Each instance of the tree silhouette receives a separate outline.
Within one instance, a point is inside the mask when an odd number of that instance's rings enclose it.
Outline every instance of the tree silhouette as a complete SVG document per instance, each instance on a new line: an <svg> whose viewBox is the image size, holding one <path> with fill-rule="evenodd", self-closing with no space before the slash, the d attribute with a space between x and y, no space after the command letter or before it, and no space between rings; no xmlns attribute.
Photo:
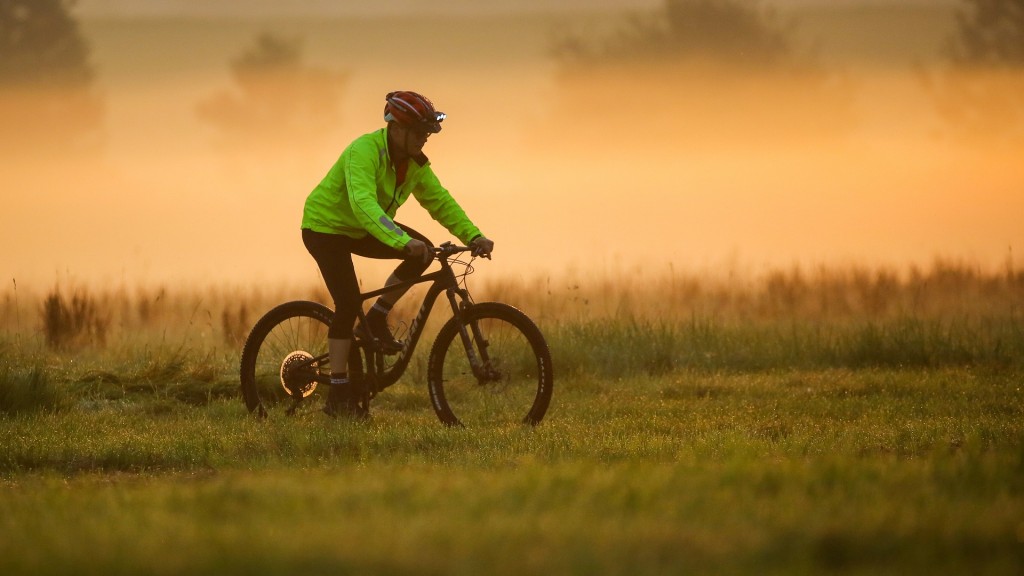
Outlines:
<svg viewBox="0 0 1024 576"><path fill-rule="evenodd" d="M619 62L654 61L707 60L730 64L758 66L781 64L792 56L792 50L781 26L771 12L764 9L756 2L740 2L736 0L668 0L663 10L647 17L635 17L617 34L596 45L577 36L564 39L556 48L556 55L566 67L588 66Z"/></svg>
<svg viewBox="0 0 1024 576"><path fill-rule="evenodd" d="M88 62L88 48L69 12L70 2L66 0L0 0L0 81L5 85L35 85L44 84L65 87L85 87L92 81L93 72Z"/></svg>
<svg viewBox="0 0 1024 576"><path fill-rule="evenodd" d="M1024 0L963 0L957 15L957 28L949 43L948 58L949 66L934 77L925 78L932 93L936 107L955 137L969 140L984 137L1010 138L1017 139L1024 137Z"/></svg>
<svg viewBox="0 0 1024 576"><path fill-rule="evenodd" d="M95 133L101 118L100 100L90 91L95 74L89 62L89 49L70 10L74 3L70 0L0 0L0 126L11 133L4 138L6 151L36 144L64 147L80 143Z"/></svg>
<svg viewBox="0 0 1024 576"><path fill-rule="evenodd" d="M663 7L653 14L636 16L611 35L586 37L577 33L562 39L553 50L560 78L560 96L552 122L570 125L575 133L593 132L587 141L599 141L602 133L649 142L658 137L669 138L674 146L750 143L757 145L844 133L851 123L849 83L825 72L810 56L802 53L790 42L786 25L757 1L723 0L667 0Z"/></svg>
<svg viewBox="0 0 1024 576"><path fill-rule="evenodd" d="M952 43L951 56L953 62L959 65L1019 68L1024 66L1024 0L964 0L965 6L960 9L957 16L957 34Z"/></svg>
<svg viewBox="0 0 1024 576"><path fill-rule="evenodd" d="M230 66L235 88L221 91L197 104L197 113L201 119L218 129L223 142L228 145L274 144L284 140L302 139L306 141L324 136L323 126L337 123L339 116L339 101L347 79L344 74L303 66L300 44L297 40L283 38L269 33L262 33Z"/></svg>

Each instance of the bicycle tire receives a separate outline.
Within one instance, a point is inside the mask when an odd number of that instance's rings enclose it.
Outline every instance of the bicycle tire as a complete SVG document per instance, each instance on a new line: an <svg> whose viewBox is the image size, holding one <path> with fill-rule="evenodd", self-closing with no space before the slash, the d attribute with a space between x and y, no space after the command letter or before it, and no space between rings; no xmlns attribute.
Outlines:
<svg viewBox="0 0 1024 576"><path fill-rule="evenodd" d="M471 335L475 350L481 355L481 344L487 349L486 375L474 374L460 336L460 327L455 317L450 319L439 331L430 353L427 371L429 392L433 409L443 424L450 426L482 427L520 424L537 425L542 421L549 407L553 390L553 372L549 347L536 324L517 308L503 303L487 302L472 305L460 315ZM483 341L478 341L471 330L474 325L483 333Z"/></svg>
<svg viewBox="0 0 1024 576"><path fill-rule="evenodd" d="M262 417L268 416L268 412L287 399L310 396L317 387L316 375L330 369L326 361L314 369L301 374L288 370L288 366L328 354L327 333L334 315L330 308L318 303L307 301L292 301L276 306L259 319L250 332L243 347L240 363L240 378L242 395L246 406L250 412Z"/></svg>

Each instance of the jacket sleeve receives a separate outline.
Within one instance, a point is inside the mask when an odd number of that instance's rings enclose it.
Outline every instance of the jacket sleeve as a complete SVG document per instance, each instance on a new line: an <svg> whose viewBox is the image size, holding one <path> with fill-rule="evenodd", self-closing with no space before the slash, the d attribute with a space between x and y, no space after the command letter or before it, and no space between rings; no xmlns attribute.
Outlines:
<svg viewBox="0 0 1024 576"><path fill-rule="evenodd" d="M401 251L411 238L387 215L378 202L376 176L381 160L376 147L367 142L353 146L345 162L344 169L349 202L355 217L360 226L383 243Z"/></svg>
<svg viewBox="0 0 1024 576"><path fill-rule="evenodd" d="M477 237L483 234L470 220L461 207L450 194L440 183L433 171L428 165L425 170L419 185L414 188L413 193L417 200L433 218L464 244L467 244Z"/></svg>

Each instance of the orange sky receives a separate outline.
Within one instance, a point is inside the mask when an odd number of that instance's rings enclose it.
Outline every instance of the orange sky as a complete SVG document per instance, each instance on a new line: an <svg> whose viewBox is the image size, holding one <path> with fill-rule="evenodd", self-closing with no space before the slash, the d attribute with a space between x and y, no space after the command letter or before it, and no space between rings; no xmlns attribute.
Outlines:
<svg viewBox="0 0 1024 576"><path fill-rule="evenodd" d="M109 22L86 22L106 111L102 155L84 160L45 157L7 159L0 229L0 270L19 284L43 287L57 281L145 283L317 282L316 269L298 238L303 199L353 136L379 127L383 93L397 88L426 92L451 117L427 149L442 180L497 246L494 262L482 264L488 275L614 274L637 267L712 270L734 267L753 272L796 263L927 264L935 257L964 259L987 266L1002 266L1013 250L1024 251L1024 169L1015 158L1021 140L966 140L951 131L935 111L914 62L935 51L935 27L922 31L917 54L892 40L892 60L879 63L877 43L856 56L857 33L821 48L823 61L841 71L852 97L840 134L808 126L796 131L778 118L794 113L783 82L776 80L757 117L780 123L752 139L744 128L687 116L651 123L660 92L678 104L690 96L698 110L716 97L670 76L652 93L642 86L631 92L645 100L573 109L546 53L557 27L530 20L456 22L443 32L406 27L393 43L385 40L396 28L388 23L278 23L284 32L303 39L308 63L349 74L338 124L324 127L322 142L272 141L228 159L216 145L216 133L194 113L198 102L231 87L226 64L250 43L262 24L189 23L120 25ZM440 242L447 235L411 202L398 217ZM632 77L601 80L604 88L638 80ZM830 109L822 105L820 123L832 123ZM757 90L761 84L742 83L740 89Z"/></svg>

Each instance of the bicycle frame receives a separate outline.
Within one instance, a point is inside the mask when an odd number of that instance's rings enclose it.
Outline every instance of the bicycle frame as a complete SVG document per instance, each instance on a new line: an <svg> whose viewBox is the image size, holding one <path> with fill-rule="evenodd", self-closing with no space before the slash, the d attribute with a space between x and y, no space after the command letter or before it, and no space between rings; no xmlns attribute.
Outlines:
<svg viewBox="0 0 1024 576"><path fill-rule="evenodd" d="M412 279L360 294L361 301L365 301L393 291L410 288L415 285L428 282L432 283L410 327L408 345L398 353L392 372L397 376L404 372L420 339L427 319L441 293L445 291L454 317L459 319L470 298L468 290L458 287L458 281L447 257L469 250L464 247L458 247L446 242L435 249L434 257L441 265L441 269ZM368 350L367 371L371 386L371 396L384 387L377 388L376 378L385 371L383 366L385 355L381 346L371 334L371 341L355 341L352 352L359 353L359 347ZM464 326L459 322L461 337L474 373L481 378L485 377L482 367L487 360L486 342L477 325L472 326L474 337L482 345L478 355L472 344L473 340ZM330 355L324 354L308 361L308 366L319 367ZM366 326L367 322L365 313L360 306L357 318ZM329 375L319 374L316 380L321 383L329 384Z"/></svg>
<svg viewBox="0 0 1024 576"><path fill-rule="evenodd" d="M446 257L438 257L442 267L436 271L411 280L399 282L386 287L361 294L361 299L365 301L393 291L405 289L427 282L433 282L410 326L409 333L409 342L405 349L399 352L396 363L404 364L411 356L422 334L423 327L438 298L442 292L447 292L448 300L454 315L458 317L460 310L460 302L456 299L457 295L463 303L469 299L468 291L459 288L456 278ZM378 351L382 350L374 337L370 341L363 344L369 344L371 350ZM367 326L366 316L361 308L358 313L358 320Z"/></svg>

